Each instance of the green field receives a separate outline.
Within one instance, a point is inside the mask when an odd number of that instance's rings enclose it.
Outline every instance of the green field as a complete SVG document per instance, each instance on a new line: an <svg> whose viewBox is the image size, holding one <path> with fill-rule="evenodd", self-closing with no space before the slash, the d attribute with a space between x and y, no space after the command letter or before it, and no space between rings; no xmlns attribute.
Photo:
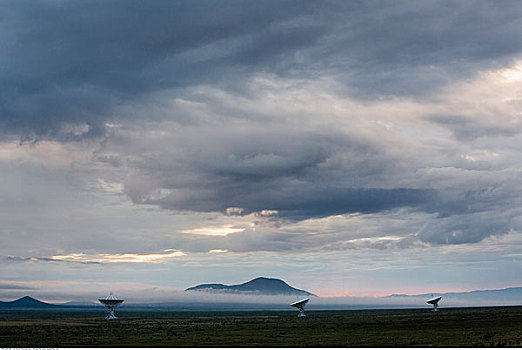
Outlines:
<svg viewBox="0 0 522 350"><path fill-rule="evenodd" d="M435 314L426 309L343 311L307 311L308 317L299 319L294 312L139 312L121 310L117 312L118 320L106 322L102 311L0 311L0 347L130 347L134 346L153 347L351 347L416 347L437 346L441 347L494 346L522 347L522 307L498 307L494 308L475 308L443 309Z"/></svg>

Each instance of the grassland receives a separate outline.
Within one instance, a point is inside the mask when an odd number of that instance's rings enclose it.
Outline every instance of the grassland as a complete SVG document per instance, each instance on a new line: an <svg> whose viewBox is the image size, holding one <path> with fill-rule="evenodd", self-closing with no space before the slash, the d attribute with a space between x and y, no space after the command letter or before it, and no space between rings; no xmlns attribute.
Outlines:
<svg viewBox="0 0 522 350"><path fill-rule="evenodd" d="M522 347L522 307L505 307L500 308L481 308L443 309L437 314L431 313L429 309L342 311L307 311L308 317L298 319L295 312L137 312L119 310L119 320L106 322L102 311L0 311L0 347L174 347L382 347L428 347L509 346Z"/></svg>

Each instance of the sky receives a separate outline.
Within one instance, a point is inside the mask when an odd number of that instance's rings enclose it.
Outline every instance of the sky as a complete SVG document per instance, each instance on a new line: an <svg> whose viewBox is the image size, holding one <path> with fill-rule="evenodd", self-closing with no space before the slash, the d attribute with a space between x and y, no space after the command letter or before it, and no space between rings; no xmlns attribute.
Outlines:
<svg viewBox="0 0 522 350"><path fill-rule="evenodd" d="M293 286L326 297L358 297L521 287L522 243L522 4L518 1L248 1L244 0L152 1L113 0L97 1L0 1L0 300L8 300L27 294L49 300L72 300L90 295L95 299L109 294L141 300L168 301L188 287L203 283L238 284L260 276L280 278Z"/></svg>

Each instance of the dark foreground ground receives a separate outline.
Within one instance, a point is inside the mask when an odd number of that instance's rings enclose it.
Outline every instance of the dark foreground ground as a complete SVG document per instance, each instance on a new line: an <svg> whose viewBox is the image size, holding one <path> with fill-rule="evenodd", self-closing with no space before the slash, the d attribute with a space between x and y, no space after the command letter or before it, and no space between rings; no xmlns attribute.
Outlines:
<svg viewBox="0 0 522 350"><path fill-rule="evenodd" d="M297 319L296 312L216 312L212 313L198 312L142 312L119 310L117 320L108 322L103 319L103 311L0 311L0 347L131 347L135 346L150 347L348 347L417 347L436 346L440 347L505 346L522 347L522 307L485 308L442 309L435 315L427 309L342 311L309 311L306 318Z"/></svg>

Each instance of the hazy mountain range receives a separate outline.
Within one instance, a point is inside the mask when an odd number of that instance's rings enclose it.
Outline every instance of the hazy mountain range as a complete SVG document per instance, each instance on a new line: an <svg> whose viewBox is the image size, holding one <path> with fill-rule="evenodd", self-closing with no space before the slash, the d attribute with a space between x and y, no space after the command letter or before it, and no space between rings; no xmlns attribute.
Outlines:
<svg viewBox="0 0 522 350"><path fill-rule="evenodd" d="M313 293L292 287L282 280L274 278L259 277L250 281L236 285L212 284L203 284L192 287L186 289L186 291L199 291L225 293L242 293L266 295L282 295L305 296L315 296Z"/></svg>
<svg viewBox="0 0 522 350"><path fill-rule="evenodd" d="M168 302L154 303L138 303L128 300L120 307L127 309L157 309L187 311L204 310L208 311L231 310L288 310L290 302L295 301L295 296L309 296L313 297L308 308L317 310L326 309L361 309L419 307L426 307L425 301L435 295L443 296L441 307L511 305L522 305L522 287L515 287L493 290L479 290L467 292L431 293L413 295L403 294L395 294L384 297L368 298L347 297L325 298L315 297L312 293L291 287L282 280L261 277L239 285L205 284L189 288L188 291L198 291L185 300L174 299ZM25 296L13 301L0 301L0 309L82 309L103 308L102 304L73 302L56 304L46 303L29 296Z"/></svg>
<svg viewBox="0 0 522 350"><path fill-rule="evenodd" d="M508 300L514 300L518 299L522 305L522 287L511 287L509 288L493 290L479 290L467 292L459 292L437 293L431 293L414 295L402 294L392 294L386 298L425 298L427 299L439 295L445 298L456 298L463 299L461 298L472 299L485 299Z"/></svg>

